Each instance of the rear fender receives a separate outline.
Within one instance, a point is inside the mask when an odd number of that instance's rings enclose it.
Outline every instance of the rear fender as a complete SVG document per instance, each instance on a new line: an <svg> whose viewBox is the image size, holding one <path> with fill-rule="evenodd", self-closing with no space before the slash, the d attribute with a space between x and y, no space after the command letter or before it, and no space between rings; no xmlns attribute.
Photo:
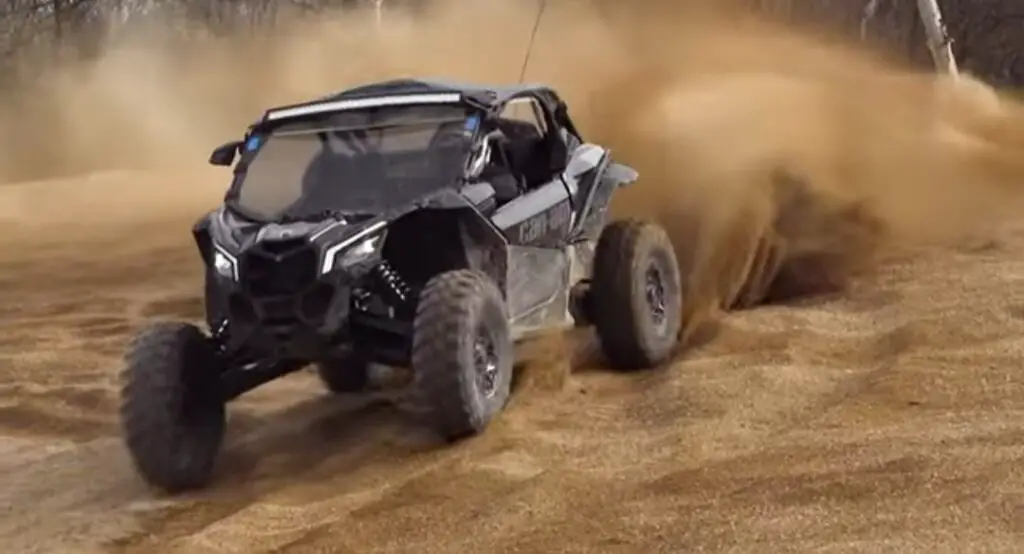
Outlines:
<svg viewBox="0 0 1024 554"><path fill-rule="evenodd" d="M573 155L564 177L567 183L575 183L578 189L574 194L577 215L570 236L572 240L595 239L604 225L611 199L616 189L636 181L638 174L632 167L611 161L609 150L592 144L583 144Z"/></svg>
<svg viewBox="0 0 1024 554"><path fill-rule="evenodd" d="M638 172L633 168L624 164L613 162L609 162L601 179L615 188L626 186L637 181L639 176Z"/></svg>

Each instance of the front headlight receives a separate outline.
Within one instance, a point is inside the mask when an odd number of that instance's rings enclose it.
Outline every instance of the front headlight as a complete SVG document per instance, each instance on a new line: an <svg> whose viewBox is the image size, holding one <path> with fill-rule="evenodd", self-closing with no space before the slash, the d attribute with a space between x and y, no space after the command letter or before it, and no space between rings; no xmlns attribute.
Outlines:
<svg viewBox="0 0 1024 554"><path fill-rule="evenodd" d="M236 264L233 257L218 248L215 248L213 258L213 268L216 273L222 277L228 279L237 280Z"/></svg>
<svg viewBox="0 0 1024 554"><path fill-rule="evenodd" d="M325 255L321 272L325 274L330 272L337 268L347 268L361 263L374 256L380 247L384 237L384 233L378 233L358 239L354 242L336 245L328 249ZM383 227L383 224L377 227Z"/></svg>
<svg viewBox="0 0 1024 554"><path fill-rule="evenodd" d="M327 257L324 262L323 273L327 273L339 267L344 268L356 265L366 260L374 255L382 239L382 235L376 235L364 239L351 246L341 249Z"/></svg>
<svg viewBox="0 0 1024 554"><path fill-rule="evenodd" d="M376 251L381 239L381 235L377 235L365 239L351 247L342 251L337 257L335 266L348 267L355 265L371 257Z"/></svg>

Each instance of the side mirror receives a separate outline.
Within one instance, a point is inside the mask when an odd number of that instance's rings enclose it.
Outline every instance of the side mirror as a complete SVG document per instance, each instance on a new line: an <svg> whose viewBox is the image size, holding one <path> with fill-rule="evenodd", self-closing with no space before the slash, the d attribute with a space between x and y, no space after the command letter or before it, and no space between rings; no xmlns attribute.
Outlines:
<svg viewBox="0 0 1024 554"><path fill-rule="evenodd" d="M239 141L234 141L223 144L214 149L209 158L209 164L217 166L230 166L234 161L236 155L242 143Z"/></svg>

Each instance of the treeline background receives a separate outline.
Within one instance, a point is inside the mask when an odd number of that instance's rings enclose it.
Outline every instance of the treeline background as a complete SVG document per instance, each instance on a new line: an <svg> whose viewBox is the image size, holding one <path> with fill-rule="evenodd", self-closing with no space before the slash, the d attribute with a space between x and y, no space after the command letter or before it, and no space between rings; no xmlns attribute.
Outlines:
<svg viewBox="0 0 1024 554"><path fill-rule="evenodd" d="M274 25L284 17L328 10L376 9L374 0L4 0L0 6L0 86L8 86L31 79L58 60L88 58L96 53L106 38L138 23L179 21L183 32L194 32L199 29L212 34L254 32ZM957 58L962 68L995 84L1024 87L1024 0L939 0ZM916 14L916 0L745 0L751 8L786 21L829 26L880 44L912 63L924 66L930 64L922 26ZM428 4L430 0L380 0L385 10L415 10Z"/></svg>
<svg viewBox="0 0 1024 554"><path fill-rule="evenodd" d="M1019 87L1024 85L1024 0L938 0L960 69L998 85ZM917 12L917 0L785 0L753 0L754 7L788 21L829 25L846 33L885 45L891 51L916 65L924 67L933 65L926 44L924 29Z"/></svg>

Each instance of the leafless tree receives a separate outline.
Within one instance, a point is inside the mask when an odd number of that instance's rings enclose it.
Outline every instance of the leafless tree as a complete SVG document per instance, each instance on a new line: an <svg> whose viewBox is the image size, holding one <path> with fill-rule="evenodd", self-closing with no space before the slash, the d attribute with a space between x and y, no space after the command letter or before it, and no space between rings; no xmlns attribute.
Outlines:
<svg viewBox="0 0 1024 554"><path fill-rule="evenodd" d="M1024 5L1021 0L937 0L956 63L961 69L1001 85L1024 86ZM791 21L804 23L813 22L842 30L861 39L886 45L889 50L901 53L909 62L922 67L933 67L935 63L917 0L755 0L762 6ZM941 48L944 40L934 45Z"/></svg>

